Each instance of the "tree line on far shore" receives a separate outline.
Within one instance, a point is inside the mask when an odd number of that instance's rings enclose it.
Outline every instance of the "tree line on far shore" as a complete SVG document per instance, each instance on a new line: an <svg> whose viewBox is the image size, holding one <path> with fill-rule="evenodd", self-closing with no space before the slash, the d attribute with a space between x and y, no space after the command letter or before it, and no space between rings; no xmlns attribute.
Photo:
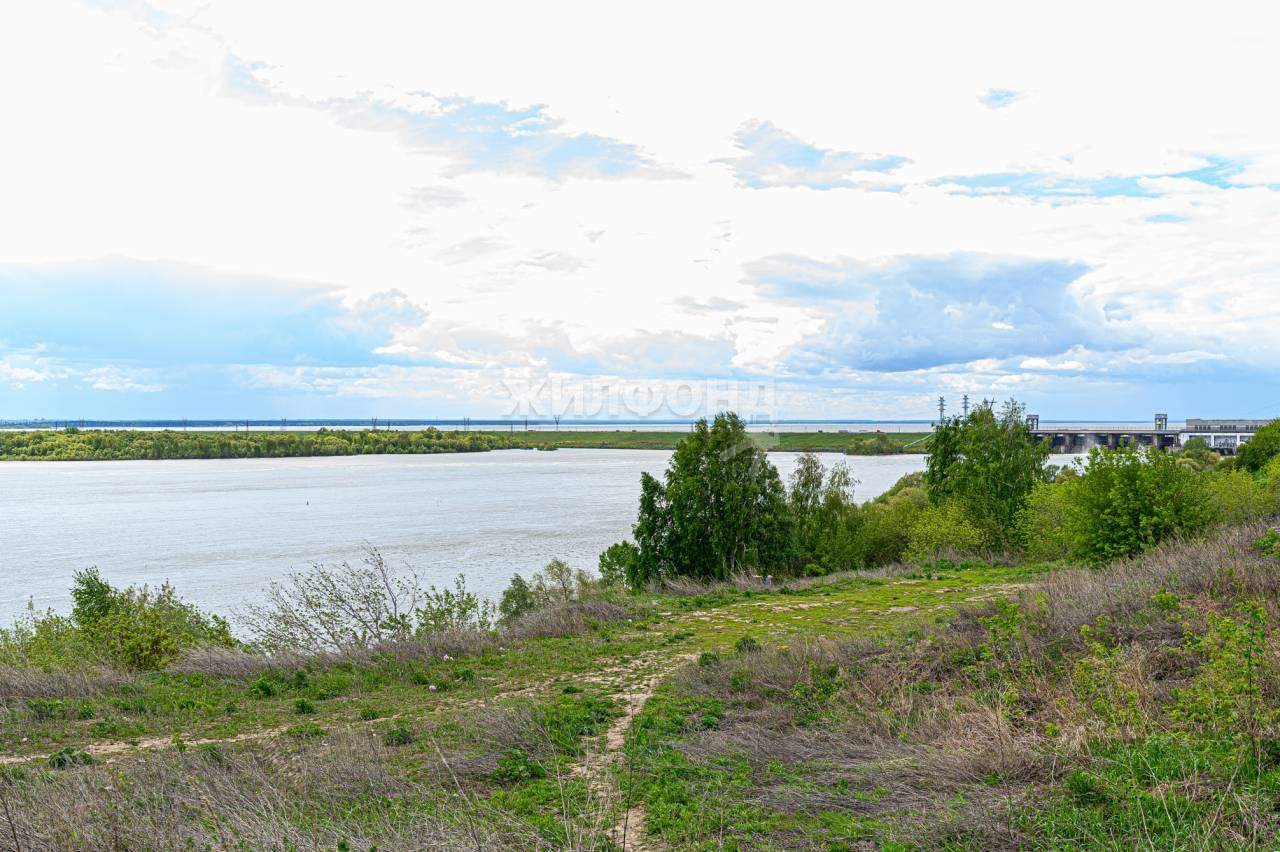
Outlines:
<svg viewBox="0 0 1280 852"><path fill-rule="evenodd" d="M86 430L71 427L56 431L0 432L0 460L50 460L55 461L266 458L379 454L427 454L453 452L478 452L524 445L499 434L446 432L433 428L411 431L339 430L322 429L312 432L193 432L173 430Z"/></svg>

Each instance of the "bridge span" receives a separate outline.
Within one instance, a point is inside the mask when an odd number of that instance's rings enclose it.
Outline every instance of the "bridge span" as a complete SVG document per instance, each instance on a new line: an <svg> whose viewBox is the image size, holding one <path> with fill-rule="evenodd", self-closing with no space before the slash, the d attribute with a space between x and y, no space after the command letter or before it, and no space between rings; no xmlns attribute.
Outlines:
<svg viewBox="0 0 1280 852"><path fill-rule="evenodd" d="M1182 428L1170 428L1167 414L1155 414L1151 428L1139 428L1129 425L1112 428L1104 425L1083 427L1066 427L1042 426L1037 414L1027 416L1028 425L1039 442L1049 442L1055 453L1083 453L1096 446L1114 449L1122 446L1155 448L1163 450L1178 450L1193 438L1201 438L1214 451L1231 456L1260 428L1268 424L1271 420L1222 420L1188 419Z"/></svg>

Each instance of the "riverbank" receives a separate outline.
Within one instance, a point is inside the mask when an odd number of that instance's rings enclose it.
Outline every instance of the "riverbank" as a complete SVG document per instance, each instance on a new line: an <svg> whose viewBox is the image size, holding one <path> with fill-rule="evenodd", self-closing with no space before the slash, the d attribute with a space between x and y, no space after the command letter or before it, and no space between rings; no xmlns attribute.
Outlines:
<svg viewBox="0 0 1280 852"><path fill-rule="evenodd" d="M432 428L416 431L332 430L277 432L83 430L72 427L64 430L0 432L0 461L72 461L226 459L478 452L526 446L502 434L446 432Z"/></svg>
<svg viewBox="0 0 1280 852"><path fill-rule="evenodd" d="M902 453L924 453L929 433L751 432L750 437L769 452L829 452L853 455L888 455ZM508 433L508 437L520 443L535 447L609 449L652 449L672 450L688 432L619 431L519 431Z"/></svg>
<svg viewBox="0 0 1280 852"><path fill-rule="evenodd" d="M73 461L256 458L481 452L498 449L552 450L561 448L651 450L672 450L688 431L544 431L470 432L442 431L434 428L412 431L336 430L261 432L150 430L83 430L72 428L64 430L0 431L0 461ZM816 452L868 456L925 452L927 433L761 432L750 436L769 452Z"/></svg>

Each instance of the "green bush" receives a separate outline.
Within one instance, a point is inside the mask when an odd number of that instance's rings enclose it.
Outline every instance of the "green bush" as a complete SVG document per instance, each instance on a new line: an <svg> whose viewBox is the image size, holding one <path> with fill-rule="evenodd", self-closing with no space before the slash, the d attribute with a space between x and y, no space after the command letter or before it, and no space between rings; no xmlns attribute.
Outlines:
<svg viewBox="0 0 1280 852"><path fill-rule="evenodd" d="M528 583L518 574L514 574L510 583L503 593L498 605L499 623L504 624L510 624L523 615L537 608L537 603Z"/></svg>
<svg viewBox="0 0 1280 852"><path fill-rule="evenodd" d="M493 774L495 780L516 783L531 780L545 778L547 774L545 768L522 751L517 750L501 755L498 759L496 768Z"/></svg>
<svg viewBox="0 0 1280 852"><path fill-rule="evenodd" d="M1240 447L1237 453L1237 463L1246 470L1253 472L1261 471L1273 459L1280 457L1280 420L1275 420L1260 429L1251 436L1247 442Z"/></svg>
<svg viewBox="0 0 1280 852"><path fill-rule="evenodd" d="M1278 508L1276 492L1261 480L1241 469L1205 474L1206 493L1214 521L1233 525L1252 522L1273 515Z"/></svg>
<svg viewBox="0 0 1280 852"><path fill-rule="evenodd" d="M323 736L324 732L324 728L309 720L286 728L284 732L286 736L295 739L311 739Z"/></svg>
<svg viewBox="0 0 1280 852"><path fill-rule="evenodd" d="M397 723L386 730L383 736L383 743L389 746L402 746L410 744L416 739L415 735L409 727L402 723Z"/></svg>
<svg viewBox="0 0 1280 852"><path fill-rule="evenodd" d="M493 628L494 608L491 602L467 590L464 575L460 574L455 579L453 588L437 589L433 584L424 595L424 602L416 611L418 621L416 632L421 635L447 629L475 629L487 631Z"/></svg>
<svg viewBox="0 0 1280 852"><path fill-rule="evenodd" d="M1018 540L1024 555L1036 560L1054 560L1063 559L1070 555L1072 549L1068 524L1068 504L1071 494L1070 485L1071 479L1065 481L1043 482L1034 485L1018 518Z"/></svg>
<svg viewBox="0 0 1280 852"><path fill-rule="evenodd" d="M984 533L968 517L964 505L957 501L947 501L939 504L927 506L916 515L910 527L905 557L913 562L934 558L943 553L954 552L961 554L971 554L982 550L986 544Z"/></svg>
<svg viewBox="0 0 1280 852"><path fill-rule="evenodd" d="M1280 455L1268 461L1258 472L1257 476L1259 483L1267 489L1274 496L1280 499Z"/></svg>
<svg viewBox="0 0 1280 852"><path fill-rule="evenodd" d="M893 563L902 560L909 544L911 529L917 516L928 504L928 498L922 487L908 486L896 491L884 499L879 498L862 507L859 513L859 523L853 528L849 544L849 553L859 567L871 567Z"/></svg>
<svg viewBox="0 0 1280 852"><path fill-rule="evenodd" d="M1123 448L1111 451L1095 448L1082 475L1067 484L1067 523L1072 556L1094 564L1134 555L1170 537L1195 534L1204 530L1214 519L1203 477L1179 464L1173 455L1156 450Z"/></svg>
<svg viewBox="0 0 1280 852"><path fill-rule="evenodd" d="M0 662L43 668L76 668L103 663L127 670L159 670L189 649L202 646L238 647L225 618L205 613L181 599L167 582L154 591L146 587L118 590L105 581L93 567L75 574L72 594L74 605L70 618L51 613L37 613L31 606L11 629L0 630Z"/></svg>
<svg viewBox="0 0 1280 852"><path fill-rule="evenodd" d="M56 769L65 769L77 766L90 765L94 763L92 756L85 752L71 747L66 747L48 756L47 762L50 767Z"/></svg>

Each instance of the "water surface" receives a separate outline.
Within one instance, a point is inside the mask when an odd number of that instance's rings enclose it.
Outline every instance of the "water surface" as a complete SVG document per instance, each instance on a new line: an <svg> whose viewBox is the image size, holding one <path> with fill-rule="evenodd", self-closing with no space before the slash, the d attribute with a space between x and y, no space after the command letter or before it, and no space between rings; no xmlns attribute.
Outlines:
<svg viewBox="0 0 1280 852"><path fill-rule="evenodd" d="M31 598L40 607L69 608L68 586L75 570L96 565L114 585L172 582L185 598L217 611L228 612L292 569L359 558L363 542L377 546L393 565L412 564L429 583L444 584L461 571L473 590L496 597L514 572L528 574L558 557L575 567L594 569L599 552L628 535L635 518L641 471L660 474L670 457L669 451L562 449L551 453L515 450L468 454L267 459L73 462L0 462L0 624L7 624ZM883 492L905 473L924 468L924 456L845 457L827 453L819 456L828 465L845 460L859 481L855 494L861 502ZM796 453L771 453L770 458L785 478L796 467Z"/></svg>

